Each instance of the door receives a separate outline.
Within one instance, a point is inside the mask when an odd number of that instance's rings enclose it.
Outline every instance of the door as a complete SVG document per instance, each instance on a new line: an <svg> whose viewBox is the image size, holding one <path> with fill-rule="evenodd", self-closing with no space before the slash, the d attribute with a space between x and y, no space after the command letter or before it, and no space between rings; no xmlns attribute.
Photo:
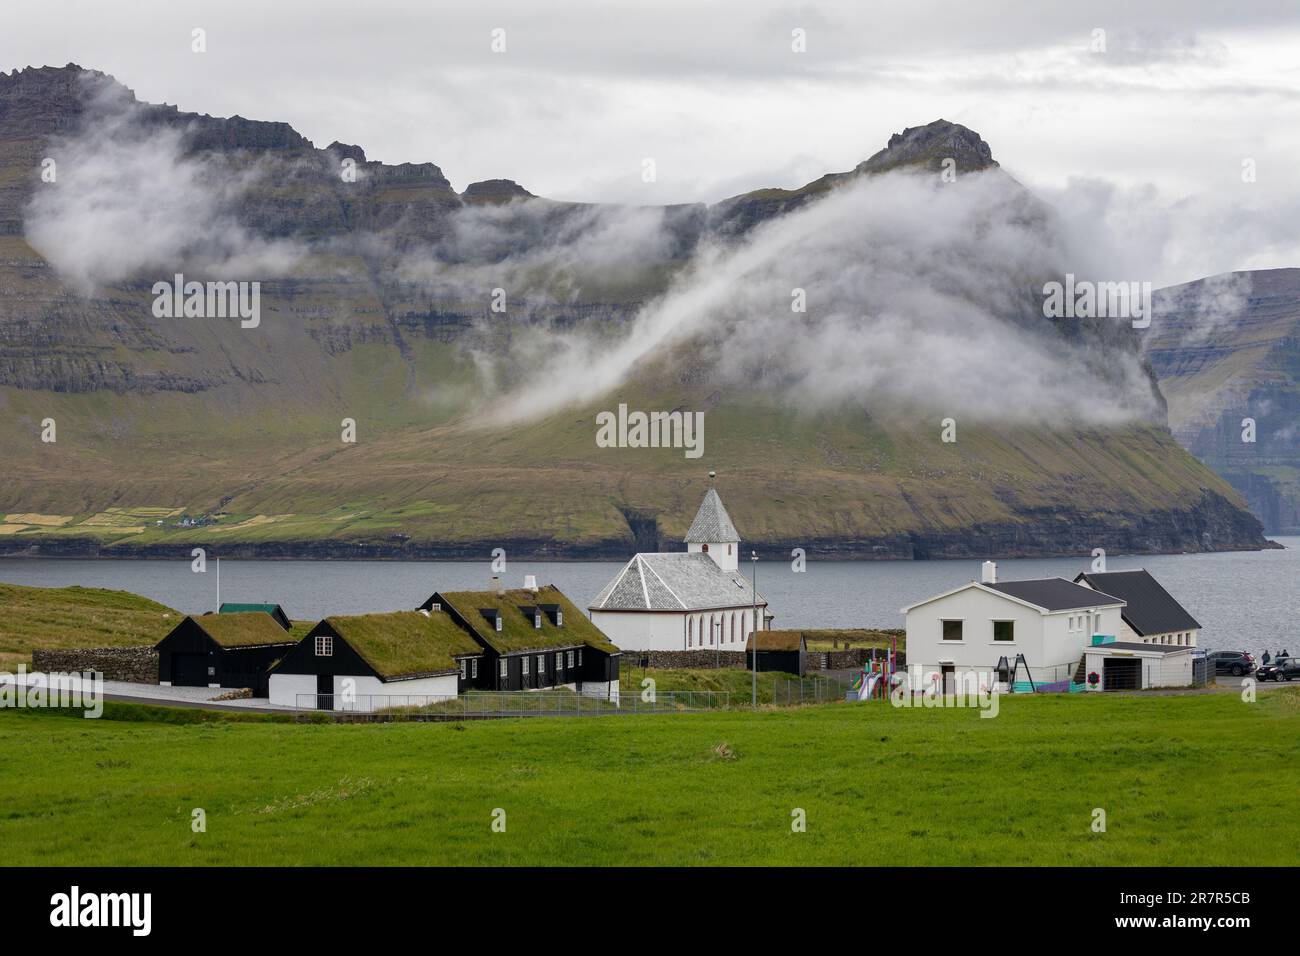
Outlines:
<svg viewBox="0 0 1300 956"><path fill-rule="evenodd" d="M318 674L316 678L317 689L317 700L316 705L317 709L328 710L334 710L333 675Z"/></svg>
<svg viewBox="0 0 1300 956"><path fill-rule="evenodd" d="M207 687L209 683L217 683L216 676L210 678L208 672L208 655L204 653L177 653L172 655L172 685L179 686Z"/></svg>
<svg viewBox="0 0 1300 956"><path fill-rule="evenodd" d="M1103 662L1103 690L1133 690L1141 688L1141 660L1137 658L1106 658Z"/></svg>
<svg viewBox="0 0 1300 956"><path fill-rule="evenodd" d="M946 696L951 695L955 693L955 665L941 665L941 680L942 694Z"/></svg>

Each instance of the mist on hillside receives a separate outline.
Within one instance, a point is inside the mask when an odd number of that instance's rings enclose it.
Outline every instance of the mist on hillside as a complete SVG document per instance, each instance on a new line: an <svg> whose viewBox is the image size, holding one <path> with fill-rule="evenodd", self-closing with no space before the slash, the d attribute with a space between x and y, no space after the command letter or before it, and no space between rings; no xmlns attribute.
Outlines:
<svg viewBox="0 0 1300 956"><path fill-rule="evenodd" d="M463 308L503 289L508 306L500 315L481 308L475 333L458 344L488 393L485 421L523 421L608 398L648 363L669 363L684 354L717 389L759 388L788 405L815 411L849 404L881 417L926 415L987 422L1104 425L1161 418L1159 403L1122 319L1110 330L1082 330L1041 316L1041 283L1069 273L1101 280L1149 280L1169 254L1173 213L1147 200L1126 214L1122 195L1090 183L1054 194L1046 207L1000 171L964 174L955 182L902 171L858 179L811 204L753 228L741 241L712 241L694 212L659 208L564 205L537 199L451 210L438 240L414 245L388 232L319 237L260 235L241 218L241 207L284 171L263 161L233 165L227 155L187 152L184 130L140 123L131 108L112 102L97 109L95 121L57 145L59 185L37 191L26 217L27 239L80 293L189 270L223 278L267 279L310 266L311 256L364 256L383 277L438 307ZM592 288L631 290L623 302L601 304ZM1207 303L1207 322L1231 306L1230 297Z"/></svg>

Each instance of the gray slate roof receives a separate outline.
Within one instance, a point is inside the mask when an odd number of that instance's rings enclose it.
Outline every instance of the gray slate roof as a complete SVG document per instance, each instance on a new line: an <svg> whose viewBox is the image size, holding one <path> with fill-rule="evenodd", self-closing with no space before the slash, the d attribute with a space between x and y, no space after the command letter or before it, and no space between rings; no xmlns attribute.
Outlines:
<svg viewBox="0 0 1300 956"><path fill-rule="evenodd" d="M689 611L749 606L754 602L749 581L741 573L723 571L707 553L643 553L635 555L600 593L590 607L591 610ZM765 599L759 593L757 603L765 606Z"/></svg>
<svg viewBox="0 0 1300 956"><path fill-rule="evenodd" d="M721 500L715 489L710 487L684 539L686 543L740 542L740 537Z"/></svg>
<svg viewBox="0 0 1300 956"><path fill-rule="evenodd" d="M1121 615L1138 635L1144 636L1200 629L1199 623L1144 569L1138 570L1097 573L1081 573L1076 577L1075 582L1085 581L1098 590L1120 597L1128 603Z"/></svg>
<svg viewBox="0 0 1300 956"><path fill-rule="evenodd" d="M1000 582L986 585L988 587L1050 611L1056 611L1124 604L1123 599L1103 592L1072 583L1061 577Z"/></svg>

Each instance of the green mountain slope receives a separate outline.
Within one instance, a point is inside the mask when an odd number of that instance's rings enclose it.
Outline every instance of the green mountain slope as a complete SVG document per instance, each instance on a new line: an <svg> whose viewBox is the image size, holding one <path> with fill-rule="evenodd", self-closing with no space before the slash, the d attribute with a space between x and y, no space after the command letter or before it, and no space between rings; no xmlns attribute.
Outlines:
<svg viewBox="0 0 1300 956"><path fill-rule="evenodd" d="M927 381L888 401L853 391L822 403L802 401L820 371L796 381L787 361L795 345L838 316L814 311L729 370L727 349L757 317L744 309L704 308L713 323L653 346L614 383L521 418L486 414L516 388L569 390L586 370L562 364L553 343L578 335L600 356L617 351L666 292L691 301L692 289L795 215L818 216L818 201L892 170L929 178L948 155L963 175L984 173L1009 183L979 215L1005 218L1036 237L1051 214L1001 172L978 134L944 121L906 131L860 167L793 191L760 191L714 205L621 210L538 200L505 180L471 185L458 194L434 165L386 166L341 143L319 151L284 124L215 119L142 104L107 78L71 67L0 74L0 439L6 477L0 488L0 553L185 555L196 544L227 554L417 557L481 556L500 545L516 555L613 556L675 540L684 532L711 468L746 539L766 548L804 547L813 555L922 557L1253 548L1265 543L1236 491L1180 448L1164 426L1162 398L1136 360L1137 342L1123 326L1045 327L1032 298L1038 273L937 277L944 308L964 308L993 284L1008 380L986 380L989 394L1008 389L1031 353L1050 353L1101 391L1129 389L1144 411L1123 422L1034 420L991 414L962 419L956 444L940 441L940 414L924 409ZM183 269L188 277L261 280L261 324L153 317L151 284ZM705 412L705 455L689 460L680 449L597 449L594 416L623 402L634 408ZM158 207L194 205L241 185L202 222L144 217L125 205L116 219L80 219L135 188L120 170L164 168L180 192L147 193ZM890 258L890 245L855 238L851 259ZM60 183L41 183L41 158L59 160ZM495 287L510 289L509 318L492 312ZM99 192L92 178L101 155L116 164ZM343 418L356 421L356 443L341 441ZM356 183L338 175L346 160L359 171ZM849 326L846 348L868 331ZM52 418L58 440L40 440Z"/></svg>

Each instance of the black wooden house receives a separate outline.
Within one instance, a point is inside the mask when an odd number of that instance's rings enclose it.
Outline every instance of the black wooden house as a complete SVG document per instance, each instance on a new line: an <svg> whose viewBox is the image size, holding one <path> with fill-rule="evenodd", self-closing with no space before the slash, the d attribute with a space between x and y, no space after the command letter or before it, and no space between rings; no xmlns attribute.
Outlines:
<svg viewBox="0 0 1300 956"><path fill-rule="evenodd" d="M436 592L421 605L422 610L447 613L467 630L484 649L488 689L504 691L535 690L571 685L581 690L584 685L617 698L620 650L555 586L537 588L467 592Z"/></svg>
<svg viewBox="0 0 1300 956"><path fill-rule="evenodd" d="M799 675L804 673L807 652L806 641L802 632L795 630L764 630L757 632L757 662L753 660L754 648L754 635L746 642L745 661L747 666L754 666L760 672L775 671Z"/></svg>
<svg viewBox="0 0 1300 956"><path fill-rule="evenodd" d="M157 644L159 681L163 685L233 688L250 688L259 697L267 694L267 674L269 667L291 649L296 642L270 614L261 611L188 616Z"/></svg>

